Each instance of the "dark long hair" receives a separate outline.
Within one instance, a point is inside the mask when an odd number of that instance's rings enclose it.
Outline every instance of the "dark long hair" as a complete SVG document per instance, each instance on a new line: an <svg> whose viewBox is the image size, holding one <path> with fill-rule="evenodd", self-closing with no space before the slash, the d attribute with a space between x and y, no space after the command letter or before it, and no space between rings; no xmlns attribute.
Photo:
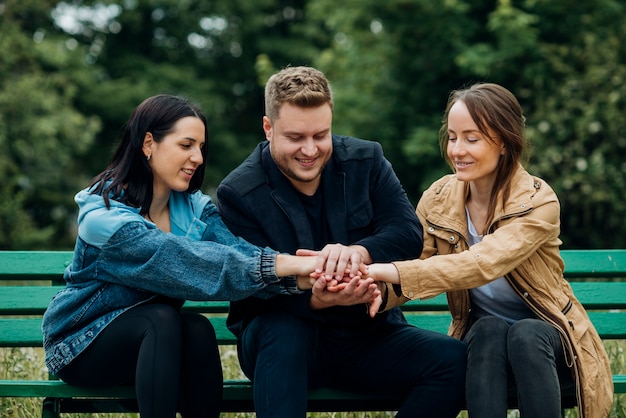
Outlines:
<svg viewBox="0 0 626 418"><path fill-rule="evenodd" d="M450 94L439 135L440 150L449 166L454 170L454 165L447 155L448 131L448 116L451 108L458 101L462 101L466 106L472 118L481 132L491 141L496 141L489 134L490 130L501 140L505 147L505 151L499 161L496 171L496 179L491 194L488 210L487 225L492 222L496 209L498 192L502 191L504 205L509 196L512 178L519 164L523 164L527 162L530 155L530 147L524 132L525 126L525 117L517 98L507 89L499 85L491 83L478 83L464 89L454 91Z"/></svg>
<svg viewBox="0 0 626 418"><path fill-rule="evenodd" d="M185 117L197 117L203 122L205 129L204 145L202 148L203 164L198 167L191 180L187 192L192 193L200 189L204 178L208 138L207 122L199 107L183 97L164 94L160 94L146 99L136 108L123 128L120 141L107 168L91 181L92 193L102 195L108 209L110 206L109 199L114 199L130 206L139 208L142 215L148 212L153 199L153 173L142 150L144 140L146 133L150 132L156 142L160 142L167 135L171 132L176 122Z"/></svg>

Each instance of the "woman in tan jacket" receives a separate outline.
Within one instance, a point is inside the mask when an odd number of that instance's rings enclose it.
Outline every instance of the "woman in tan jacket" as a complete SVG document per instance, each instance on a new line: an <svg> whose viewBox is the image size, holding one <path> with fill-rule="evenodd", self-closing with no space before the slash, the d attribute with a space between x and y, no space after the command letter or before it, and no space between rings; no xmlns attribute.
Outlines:
<svg viewBox="0 0 626 418"><path fill-rule="evenodd" d="M416 209L424 227L424 248L419 260L369 265L369 276L394 285L385 286L380 310L389 309L412 299L429 298L446 291L452 318L449 334L468 343L468 359L466 389L467 406L471 418L506 417L508 386L515 385L522 417L560 418L561 388L575 384L581 418L602 418L608 415L612 404L613 388L609 361L602 343L586 312L563 277L563 262L559 254L560 210L557 196L546 182L527 173L520 163L526 147L523 112L517 100L507 89L497 85L484 83L451 93L440 134L441 149L454 173L438 180L424 193Z"/></svg>

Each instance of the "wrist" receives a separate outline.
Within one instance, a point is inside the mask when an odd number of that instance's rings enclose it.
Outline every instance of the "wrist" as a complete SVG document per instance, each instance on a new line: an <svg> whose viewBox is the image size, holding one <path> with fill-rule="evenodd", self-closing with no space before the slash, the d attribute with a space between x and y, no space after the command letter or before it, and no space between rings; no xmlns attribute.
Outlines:
<svg viewBox="0 0 626 418"><path fill-rule="evenodd" d="M373 260L372 260L368 250L364 246L356 244L352 245L350 245L350 248L352 248L357 251L360 255L361 257L362 263L367 264L371 264Z"/></svg>

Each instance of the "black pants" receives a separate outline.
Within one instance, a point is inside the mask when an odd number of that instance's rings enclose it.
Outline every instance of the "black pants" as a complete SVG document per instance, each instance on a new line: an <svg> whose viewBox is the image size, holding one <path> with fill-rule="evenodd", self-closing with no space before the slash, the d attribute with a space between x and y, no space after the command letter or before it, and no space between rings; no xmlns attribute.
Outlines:
<svg viewBox="0 0 626 418"><path fill-rule="evenodd" d="M135 384L141 418L174 418L178 409L185 418L204 417L219 417L223 383L221 363L214 329L208 319L196 313L181 313L176 307L163 303L153 303L133 308L121 315L102 331L88 348L58 373L59 378L70 384L89 386L101 386L127 384Z"/></svg>
<svg viewBox="0 0 626 418"><path fill-rule="evenodd" d="M242 369L253 381L254 401L257 418L305 418L307 408L307 388L324 386L362 393L401 395L406 398L396 416L406 418L455 418L460 410L464 393L466 354L466 344L443 334L416 328L406 324L386 324L357 336L354 332L343 337L322 331L317 325L285 313L267 313L256 317L244 331L239 350Z"/></svg>
<svg viewBox="0 0 626 418"><path fill-rule="evenodd" d="M510 326L503 320L493 316L487 316L479 319L472 325L464 339L468 345L468 357L466 387L467 408L471 418L503 418L507 416L507 390L512 384L516 388L521 418L561 418L561 390L574 385L572 375L565 362L561 339L556 328L546 322L536 319L523 319Z"/></svg>

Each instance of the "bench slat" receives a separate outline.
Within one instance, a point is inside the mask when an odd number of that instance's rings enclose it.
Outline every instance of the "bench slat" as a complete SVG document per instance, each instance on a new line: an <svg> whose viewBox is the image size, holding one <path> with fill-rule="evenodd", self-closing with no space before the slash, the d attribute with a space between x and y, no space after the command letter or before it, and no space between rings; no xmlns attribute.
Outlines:
<svg viewBox="0 0 626 418"><path fill-rule="evenodd" d="M565 275L570 278L581 277L585 278L596 277L619 277L624 278L626 275L626 249L618 250L562 250L561 255L565 263Z"/></svg>
<svg viewBox="0 0 626 418"><path fill-rule="evenodd" d="M75 398L82 397L95 399L102 398L135 399L134 386L120 386L100 388L89 388L69 385L59 380L0 380L0 397L10 397ZM238 407L232 411L246 411L241 408L241 402L252 401L252 386L250 381L246 379L240 380L224 380L224 401L229 402L238 402ZM353 402L360 401L364 399L362 394L327 388L310 390L308 396L309 400L329 401L338 400ZM615 394L626 393L626 374L613 376ZM377 395L370 398L378 404L385 399L398 401L397 398ZM364 408L358 410L370 410L370 408ZM332 410L325 408L319 410Z"/></svg>
<svg viewBox="0 0 626 418"><path fill-rule="evenodd" d="M41 279L53 279L57 280L62 279L62 275L65 267L71 263L73 253L70 251L0 251L0 279L5 279L9 280L20 279L36 280Z"/></svg>
<svg viewBox="0 0 626 418"><path fill-rule="evenodd" d="M47 278L52 275L62 275L65 268L72 261L72 251L0 251L0 279L22 279L26 278L30 280L40 277ZM565 263L565 276L569 278L582 277L625 277L626 269L626 249L619 249L603 250L562 250L561 255Z"/></svg>
<svg viewBox="0 0 626 418"><path fill-rule="evenodd" d="M0 347L42 347L41 321L39 318L16 318L8 319L2 318L0 322ZM626 339L626 311L617 311L597 312L589 312L590 317L602 339ZM450 315L446 313L433 313L423 314L418 313L406 315L407 321L411 324L421 328L446 333L450 322ZM226 326L226 318L222 316L209 317L214 326L219 344L226 345L236 344L235 338Z"/></svg>
<svg viewBox="0 0 626 418"><path fill-rule="evenodd" d="M63 286L0 286L0 315L42 315L51 299L57 291L63 288ZM626 282L614 282L570 282L576 296L587 309L626 309ZM403 306L403 311L447 311L448 307L445 293L431 299L410 301ZM224 301L212 301L206 302L188 301L184 303L186 310L205 313L228 313L229 303Z"/></svg>

